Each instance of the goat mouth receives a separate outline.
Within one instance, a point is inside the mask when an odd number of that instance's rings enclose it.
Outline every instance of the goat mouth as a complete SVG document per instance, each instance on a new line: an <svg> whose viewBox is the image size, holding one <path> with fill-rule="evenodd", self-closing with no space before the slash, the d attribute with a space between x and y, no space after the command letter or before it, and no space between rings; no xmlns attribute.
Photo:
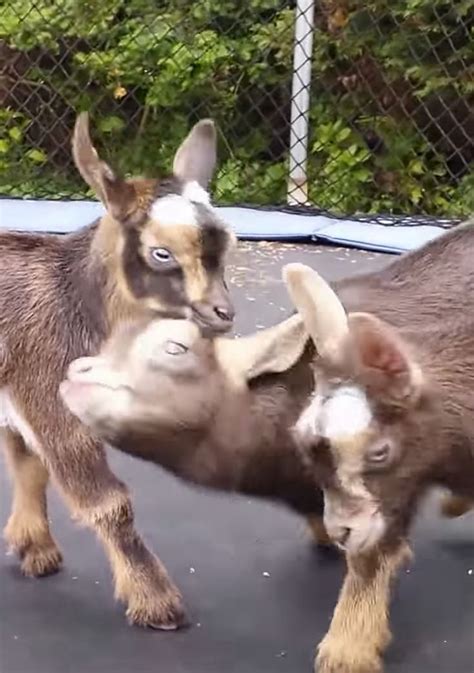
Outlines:
<svg viewBox="0 0 474 673"><path fill-rule="evenodd" d="M343 551L350 554L356 554L368 552L376 547L383 535L386 526L378 513L372 520L370 525L363 529L365 530L354 529L342 545Z"/></svg>
<svg viewBox="0 0 474 673"><path fill-rule="evenodd" d="M224 321L217 318L215 320L206 318L197 310L193 308L192 311L192 320L199 328L202 336L207 337L228 333L232 329L233 321Z"/></svg>

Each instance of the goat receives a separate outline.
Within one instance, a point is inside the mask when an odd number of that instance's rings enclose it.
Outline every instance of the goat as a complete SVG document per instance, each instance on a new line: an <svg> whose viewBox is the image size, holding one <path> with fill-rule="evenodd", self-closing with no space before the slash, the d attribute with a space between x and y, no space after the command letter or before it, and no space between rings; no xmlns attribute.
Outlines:
<svg viewBox="0 0 474 673"><path fill-rule="evenodd" d="M284 271L292 299L303 318L317 351L314 395L295 427L295 435L309 467L324 490L324 522L329 535L347 554L349 569L329 631L319 648L318 661L320 672L344 671L370 673L381 670L380 654L389 641L388 608L390 583L401 563L409 556L408 535L418 504L429 488L439 486L449 489L456 498L443 508L446 514L460 515L474 504L474 400L472 394L474 382L474 272L472 264L474 226L463 226L429 246L432 255L425 257L426 266L418 268L412 282L412 296L406 294L406 284L398 273L384 274L394 290L386 293L386 306L380 311L377 299L385 285L360 295L360 309L345 309L343 300L312 268L290 264ZM430 263L440 271L435 283L428 282ZM405 268L417 255L404 257ZM445 268L438 267L440 256L445 258Z"/></svg>
<svg viewBox="0 0 474 673"><path fill-rule="evenodd" d="M291 431L306 403L313 387L311 364L313 350L298 314L277 325L242 338L203 338L197 325L189 320L148 320L127 322L118 327L97 356L82 357L72 362L60 387L60 394L69 409L103 441L127 453L158 464L183 479L205 487L277 499L310 518L314 529L318 529L317 518L322 516L322 497L296 451Z"/></svg>
<svg viewBox="0 0 474 673"><path fill-rule="evenodd" d="M181 596L158 559L147 548L134 527L132 505L125 485L109 470L104 449L66 409L56 394L69 362L80 355L96 352L115 325L122 320L147 315L190 318L210 333L227 332L233 324L233 310L224 278L225 258L233 237L211 206L206 189L214 169L216 157L216 133L212 120L201 120L193 128L175 154L172 176L162 179L121 179L100 159L90 139L87 113L78 116L73 136L73 153L78 170L106 207L105 215L89 226L66 236L23 234L8 232L0 234L0 328L1 350L0 377L0 425L13 482L13 509L4 533L8 546L20 556L23 574L36 577L57 571L63 559L48 526L46 495L47 479L50 474L76 517L94 529L106 549L113 570L116 596L125 602L130 622L161 628L177 628L185 619Z"/></svg>
<svg viewBox="0 0 474 673"><path fill-rule="evenodd" d="M122 450L161 465L181 477L208 487L237 491L283 500L316 523L315 529L324 537L319 485L325 486L334 469L330 451L317 447L318 463L308 458L317 408L313 400L313 361L315 353L297 314L279 325L250 336L232 340L221 337L211 340L200 337L196 327L187 321L131 323L118 328L98 356L81 358L71 363L59 393L70 410L101 439ZM439 326L439 315L460 313L469 325L468 302L472 284L471 253L474 246L474 227L460 227L414 252L400 257L382 270L337 282L334 286L348 307L366 306L383 321L391 318L407 332L414 331L422 341L430 326ZM318 667L326 673L371 673L380 669L379 652L390 639L386 609L390 581L408 553L405 535L391 533L382 549L367 555L347 552L348 572L330 630L319 648ZM294 301L306 323L309 333L314 335L316 325L330 337L334 326L345 321L345 313L339 302L318 318L310 291L315 273L303 267L288 267L285 275ZM333 424L334 428L365 419L362 413L345 415L343 405ZM462 513L469 503L456 481L446 480L446 485L460 494L455 514ZM442 360L444 366L459 349L459 341L451 339ZM334 537L334 524L326 496L325 517ZM373 451L374 465L380 465L382 446L378 442ZM453 322L441 327L452 337ZM322 347L332 353L331 339ZM406 481L412 472L403 473ZM319 354L320 339L315 344Z"/></svg>

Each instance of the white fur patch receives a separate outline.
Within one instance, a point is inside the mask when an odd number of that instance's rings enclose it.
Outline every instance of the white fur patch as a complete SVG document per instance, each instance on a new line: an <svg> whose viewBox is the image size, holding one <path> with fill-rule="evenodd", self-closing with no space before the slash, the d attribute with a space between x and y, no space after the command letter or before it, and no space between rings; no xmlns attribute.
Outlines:
<svg viewBox="0 0 474 673"><path fill-rule="evenodd" d="M372 413L366 395L359 388L351 386L345 386L340 388L322 405L320 423L320 435L330 440L345 436L349 436L357 434L367 430L372 420Z"/></svg>
<svg viewBox="0 0 474 673"><path fill-rule="evenodd" d="M186 182L182 195L185 198L193 202L200 203L206 205L210 205L210 197L208 192L196 181L192 181L187 183Z"/></svg>
<svg viewBox="0 0 474 673"><path fill-rule="evenodd" d="M336 390L334 394L326 400L317 393L306 408L301 414L294 428L300 440L311 442L317 436L326 438L331 441L341 437L353 435L362 432L368 428L372 419L372 413L367 399L362 390L352 386L345 386Z"/></svg>
<svg viewBox="0 0 474 673"><path fill-rule="evenodd" d="M25 443L29 449L39 455L41 454L41 449L40 444L34 432L28 423L18 412L14 406L7 389L0 389L0 427L7 428L21 435Z"/></svg>
<svg viewBox="0 0 474 673"><path fill-rule="evenodd" d="M156 200L151 209L151 218L161 225L166 226L186 225L191 226L198 226L196 210L190 200L181 195L169 195Z"/></svg>

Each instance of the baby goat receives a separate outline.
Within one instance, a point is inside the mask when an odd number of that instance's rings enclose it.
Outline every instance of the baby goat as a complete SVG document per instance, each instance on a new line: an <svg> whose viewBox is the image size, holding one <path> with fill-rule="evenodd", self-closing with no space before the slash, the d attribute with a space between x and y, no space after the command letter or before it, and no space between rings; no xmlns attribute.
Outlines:
<svg viewBox="0 0 474 673"><path fill-rule="evenodd" d="M123 319L146 315L187 316L210 333L225 332L232 326L233 311L224 280L225 257L232 237L210 205L206 189L215 166L216 136L213 121L203 120L195 125L174 156L174 175L163 180L121 179L98 156L89 137L87 116L83 114L77 119L73 140L73 154L80 173L104 204L106 212L100 220L70 236L0 233L0 424L13 480L13 509L5 530L6 543L21 556L23 573L34 577L57 571L61 563L61 554L49 530L46 500L47 477L50 473L74 514L97 533L109 556L115 578L116 595L126 603L130 621L160 628L176 628L183 620L182 600L159 560L146 547L134 527L132 506L125 485L109 470L104 449L66 409L58 398L58 387L71 360L83 354L96 352L115 324Z"/></svg>
<svg viewBox="0 0 474 673"><path fill-rule="evenodd" d="M349 569L329 633L319 648L319 671L379 672L380 656L390 637L387 617L390 581L408 551L407 537L420 500L431 486L443 486L456 495L457 514L464 512L474 500L474 270L472 265L474 226L462 227L431 246L433 254L444 244L442 252L449 264L430 287L425 283L431 270L420 268L412 299L407 303L403 280L393 278L395 293L380 317L369 298L360 301L368 312L347 312L336 293L311 268L291 264L284 271L293 301L303 317L318 353L315 368L316 387L313 398L295 426L296 435L318 482L324 490L324 520L329 536L347 552ZM431 263L434 267L438 261L433 255ZM405 321L407 308L412 315Z"/></svg>
<svg viewBox="0 0 474 673"><path fill-rule="evenodd" d="M380 668L380 652L389 640L387 605L390 580L407 554L406 527L420 492L438 480L464 497L472 495L472 447L447 444L430 429L444 427L440 417L433 420L431 403L426 396L407 412L402 406L393 406L393 391L403 391L408 371L390 367L405 360L391 357L397 351L381 349L375 339L372 356L385 355L376 361L382 368L365 393L352 379L351 359L335 363L327 358L340 353L337 327L346 328L346 313L332 291L323 285L323 299L330 295L320 314L321 279L305 267L290 267L285 271L291 294L322 354L317 358L317 385L335 387L327 401L318 397L312 401L314 353L297 315L277 326L241 339L201 339L195 326L186 321L148 322L129 324L116 331L98 357L81 358L71 364L60 394L68 406L96 435L127 452L158 463L182 477L210 487L240 491L283 500L307 516L321 514L319 483L327 490L325 516L334 538L347 544L348 573L329 632L321 645L318 666L325 673L372 673ZM473 291L474 227L461 227L416 251L397 259L385 269L335 284L347 307L366 307L381 318L369 317L369 326L391 319L405 335L414 333L416 342L429 351L414 369L416 384L429 381L426 392L435 397L433 372L441 373L439 391L447 402L447 413L457 412L462 420L466 409L453 400L457 394L467 405L466 386L472 371L468 348L474 336L467 307ZM319 435L320 427L336 435L349 425L362 433L357 443L337 443L331 450ZM400 480L392 484L390 465L400 465ZM307 446L302 453L308 472L301 463L295 436ZM358 505L355 511L341 509L345 503ZM437 345L445 348L442 355L432 350ZM453 317L441 325L439 315ZM389 503L386 512L376 503ZM342 516L352 515L345 525ZM417 427L416 441L410 433ZM390 380L396 387L383 387Z"/></svg>
<svg viewBox="0 0 474 673"><path fill-rule="evenodd" d="M322 515L322 496L297 453L291 430L304 407L313 388L311 364L313 349L300 317L295 315L280 324L249 336L233 339L220 337L213 340L202 337L196 324L187 320L136 321L124 324L115 331L98 356L80 358L71 363L66 379L60 386L61 396L71 411L105 441L127 453L161 465L183 479L208 487L277 499L316 520Z"/></svg>

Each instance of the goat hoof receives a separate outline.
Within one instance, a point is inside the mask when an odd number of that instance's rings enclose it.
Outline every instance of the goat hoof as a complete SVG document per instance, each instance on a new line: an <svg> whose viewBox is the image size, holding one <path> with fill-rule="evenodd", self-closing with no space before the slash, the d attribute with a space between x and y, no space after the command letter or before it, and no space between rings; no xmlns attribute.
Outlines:
<svg viewBox="0 0 474 673"><path fill-rule="evenodd" d="M22 555L21 570L24 576L37 578L46 576L57 573L62 568L62 554L56 546L52 545L44 548L34 547L28 548Z"/></svg>
<svg viewBox="0 0 474 673"><path fill-rule="evenodd" d="M156 630L173 631L184 627L188 625L188 621L181 597L177 594L165 595L159 597L153 606L141 605L129 605L126 613L128 619L131 624Z"/></svg>
<svg viewBox="0 0 474 673"><path fill-rule="evenodd" d="M382 665L381 660L377 652L371 653L363 650L363 644L359 643L351 643L350 647L342 643L327 643L323 640L319 647L319 651L315 663L315 673L382 673Z"/></svg>

